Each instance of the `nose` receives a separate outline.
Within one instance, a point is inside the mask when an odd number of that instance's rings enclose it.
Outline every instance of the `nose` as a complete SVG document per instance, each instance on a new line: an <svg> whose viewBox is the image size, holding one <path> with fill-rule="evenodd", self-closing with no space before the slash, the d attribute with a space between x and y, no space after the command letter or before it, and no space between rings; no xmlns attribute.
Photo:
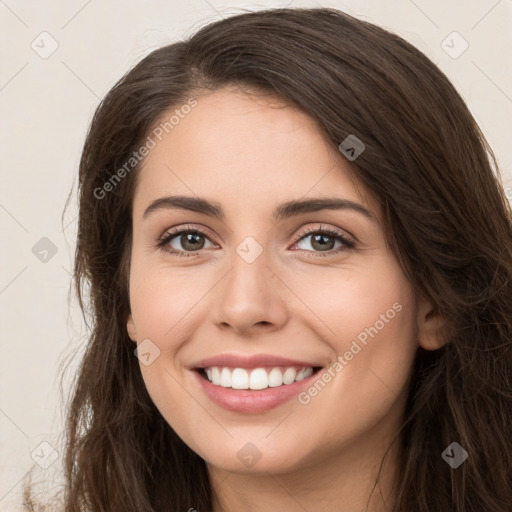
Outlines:
<svg viewBox="0 0 512 512"><path fill-rule="evenodd" d="M288 317L285 294L286 287L268 265L266 254L264 251L255 261L249 263L237 254L234 255L232 267L218 285L214 310L214 322L221 329L227 331L232 330L238 334L249 335L264 331L272 331L280 329L286 324Z"/></svg>

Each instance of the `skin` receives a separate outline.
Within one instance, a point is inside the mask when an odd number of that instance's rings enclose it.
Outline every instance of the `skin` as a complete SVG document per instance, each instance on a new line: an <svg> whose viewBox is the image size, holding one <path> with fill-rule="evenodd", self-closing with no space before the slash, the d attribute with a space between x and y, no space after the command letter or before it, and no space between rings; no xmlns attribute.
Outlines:
<svg viewBox="0 0 512 512"><path fill-rule="evenodd" d="M429 303L418 299L386 243L379 206L353 177L349 161L330 146L312 119L277 99L226 88L198 97L198 105L147 154L136 187L133 204L133 237L130 274L130 315L127 322L128 335L137 344L148 338L161 352L150 365L139 364L149 394L165 419L185 442L207 462L214 492L215 511L364 511L384 452L401 422L414 353L419 345L429 350L440 347L434 334L439 322ZM264 414L250 415L228 411L211 402L202 390L189 366L203 358L219 354L267 354L319 362L327 369L348 350L358 334L374 324L396 302L403 307L306 406L294 398ZM270 213L276 205L289 200L333 196L358 202L374 215L373 220L351 209L305 213L275 222ZM171 227L202 227L209 236L198 238L205 246L192 256L180 257L165 252L155 244ZM160 209L143 218L143 213L153 200L172 195L200 196L220 204L225 212L223 221L201 213L177 209ZM384 475L369 502L368 511L388 511L398 454L392 449L383 470ZM357 241L353 249L329 238L333 254L324 257L310 234L300 238L303 228L331 228ZM250 265L235 250L250 235L264 250ZM236 455L249 441L257 447L262 459L247 468ZM167 245L186 253L182 238L178 235Z"/></svg>

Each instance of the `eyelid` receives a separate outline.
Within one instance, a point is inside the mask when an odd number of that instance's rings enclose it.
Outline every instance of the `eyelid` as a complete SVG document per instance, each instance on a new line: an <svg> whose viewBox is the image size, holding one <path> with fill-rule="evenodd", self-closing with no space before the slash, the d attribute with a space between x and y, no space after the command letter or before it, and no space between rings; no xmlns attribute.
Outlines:
<svg viewBox="0 0 512 512"><path fill-rule="evenodd" d="M212 236L204 228L190 225L178 226L166 229L162 235L157 239L156 244L156 248L160 247L166 243L171 239L181 234L191 232L195 232L203 235L207 238L213 243L217 245L212 239ZM192 254L194 252L188 251Z"/></svg>
<svg viewBox="0 0 512 512"><path fill-rule="evenodd" d="M356 243L356 239L350 234L344 230L342 230L339 228L334 228L320 224L320 227L309 227L305 228L299 232L294 241L293 244L297 243L299 241L306 236L312 234L320 232L325 233L330 236L334 237L339 238L353 245L357 244Z"/></svg>
<svg viewBox="0 0 512 512"><path fill-rule="evenodd" d="M167 229L162 236L158 237L155 247L174 255L178 254L182 255L186 254L193 256L202 251L202 248L198 251L183 251L171 249L166 249L165 246L170 240L184 233L198 233L206 237L212 243L217 245L209 234L204 228L190 225L185 225ZM326 227L321 224L319 226L313 227L311 226L304 228L295 236L291 246L296 244L303 239L312 234L321 233L341 240L346 249L353 249L357 243L355 237L345 231L338 228ZM321 255L333 255L342 252L338 250L318 251L307 251L299 248L299 251Z"/></svg>

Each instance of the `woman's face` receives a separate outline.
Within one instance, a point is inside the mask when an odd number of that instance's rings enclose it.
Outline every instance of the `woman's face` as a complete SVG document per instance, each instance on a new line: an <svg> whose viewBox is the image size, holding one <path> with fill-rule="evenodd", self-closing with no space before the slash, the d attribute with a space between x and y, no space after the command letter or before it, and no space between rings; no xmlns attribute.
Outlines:
<svg viewBox="0 0 512 512"><path fill-rule="evenodd" d="M385 241L380 210L351 175L350 163L326 142L311 117L262 96L257 98L226 88L199 98L196 107L184 109L172 129L152 131L153 146L146 155L134 196L130 289L131 314L127 326L131 339L137 342L141 373L149 393L157 408L183 441L212 466L236 472L291 472L365 450L375 453L392 434L401 419L412 361L424 327L425 308L415 306L413 290Z"/></svg>

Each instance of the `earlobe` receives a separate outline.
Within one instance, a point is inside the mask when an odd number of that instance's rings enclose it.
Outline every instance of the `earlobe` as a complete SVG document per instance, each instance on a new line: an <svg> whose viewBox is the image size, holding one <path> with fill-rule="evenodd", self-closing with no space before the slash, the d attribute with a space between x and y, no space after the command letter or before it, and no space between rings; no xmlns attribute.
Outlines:
<svg viewBox="0 0 512 512"><path fill-rule="evenodd" d="M445 345L446 341L442 339L442 329L444 322L436 307L426 300L422 300L418 308L418 315L417 319L418 325L418 343L423 349L431 351L436 350Z"/></svg>
<svg viewBox="0 0 512 512"><path fill-rule="evenodd" d="M131 313L130 313L128 317L127 324L127 328L128 334L131 340L136 343L137 339L137 335L135 326Z"/></svg>

